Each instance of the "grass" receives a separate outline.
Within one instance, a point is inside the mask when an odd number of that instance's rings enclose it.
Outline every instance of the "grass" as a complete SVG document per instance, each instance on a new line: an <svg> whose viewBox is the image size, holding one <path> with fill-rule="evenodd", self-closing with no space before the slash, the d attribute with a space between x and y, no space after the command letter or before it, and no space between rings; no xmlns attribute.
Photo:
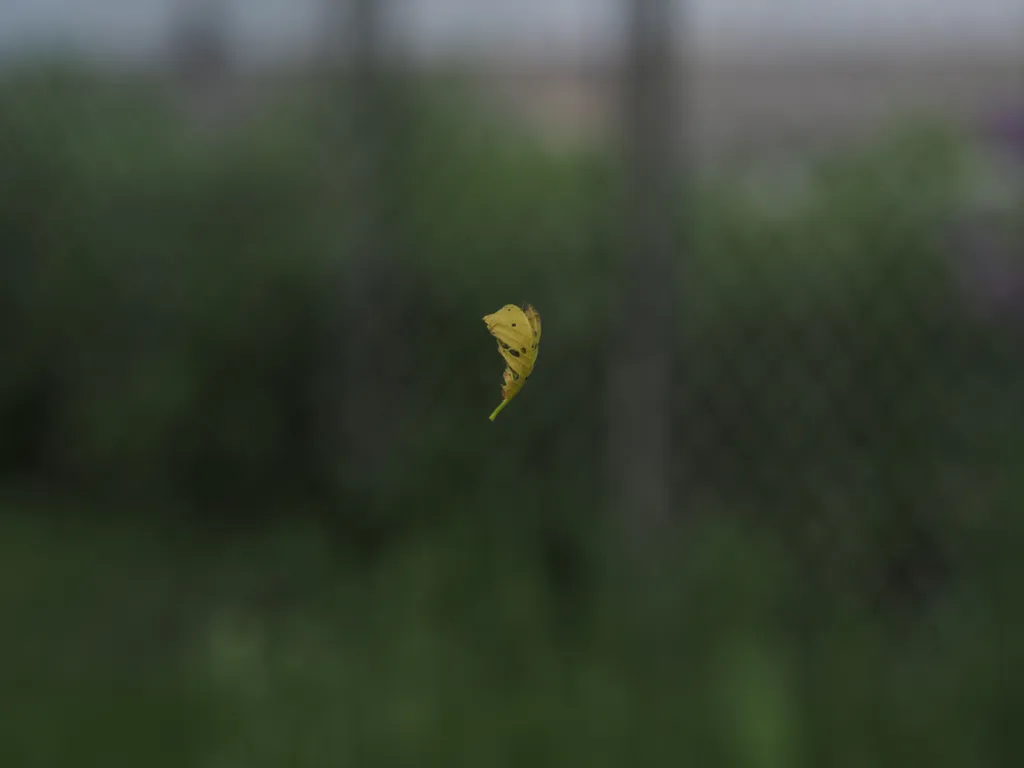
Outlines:
<svg viewBox="0 0 1024 768"><path fill-rule="evenodd" d="M14 511L8 506L0 524L2 647L3 763L9 765L319 766L324 765L622 765L631 760L767 767L805 765L1005 764L1013 738L999 731L1000 708L1018 673L1005 666L1015 651L990 645L993 630L1020 638L1019 615L1000 613L980 570L963 572L955 587L908 625L857 606L855 583L845 581L825 590L809 589L777 537L766 530L714 524L697 528L672 551L679 561L657 587L623 592L599 580L569 597L574 614L544 577L527 543L492 541L470 529L440 531L398 548L369 566L354 563L320 531L287 526L243 539L200 539L113 523L58 522L44 509Z"/></svg>

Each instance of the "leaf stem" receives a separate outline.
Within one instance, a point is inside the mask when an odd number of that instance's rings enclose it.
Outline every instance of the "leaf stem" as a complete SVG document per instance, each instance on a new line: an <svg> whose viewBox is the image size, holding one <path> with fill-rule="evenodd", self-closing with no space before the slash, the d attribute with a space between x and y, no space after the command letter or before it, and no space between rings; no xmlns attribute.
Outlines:
<svg viewBox="0 0 1024 768"><path fill-rule="evenodd" d="M490 421L494 421L495 418L507 404L510 401L507 399L503 399L502 401L492 413L489 418Z"/></svg>

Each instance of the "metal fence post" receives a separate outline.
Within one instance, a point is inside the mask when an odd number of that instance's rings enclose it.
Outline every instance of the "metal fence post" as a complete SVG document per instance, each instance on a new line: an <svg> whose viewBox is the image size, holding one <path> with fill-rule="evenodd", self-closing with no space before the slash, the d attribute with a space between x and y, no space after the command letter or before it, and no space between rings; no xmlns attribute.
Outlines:
<svg viewBox="0 0 1024 768"><path fill-rule="evenodd" d="M625 182L621 260L617 267L616 284L620 287L615 316L616 338L610 357L608 416L610 498L616 520L626 526L625 535L645 540L668 518L670 507L669 477L671 456L671 403L670 380L673 337L674 263L678 260L676 228L679 217L674 191L677 170L675 157L678 141L674 0L627 0L625 7L627 21L622 102L623 153Z"/></svg>

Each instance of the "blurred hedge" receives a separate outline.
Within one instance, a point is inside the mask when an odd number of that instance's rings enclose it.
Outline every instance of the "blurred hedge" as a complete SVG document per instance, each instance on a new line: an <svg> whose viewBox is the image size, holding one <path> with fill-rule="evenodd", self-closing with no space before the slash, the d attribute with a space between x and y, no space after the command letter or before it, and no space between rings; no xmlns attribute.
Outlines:
<svg viewBox="0 0 1024 768"><path fill-rule="evenodd" d="M610 155L547 152L444 89L415 84L396 99L379 189L387 190L386 224L398 257L391 287L405 309L382 354L407 360L406 387L391 393L403 423L393 441L393 481L374 498L338 498L336 477L347 461L320 438L339 382L330 344L346 277L368 255L344 237L367 203L340 180L361 157L341 128L344 90L315 83L213 132L196 131L158 90L100 81L67 71L10 76L0 87L0 332L5 364L0 386L0 471L10 484L30 479L97 499L119 494L210 502L216 516L251 515L258 508L293 510L298 499L345 520L377 514L385 504L396 526L495 504L533 510L541 520L591 509L600 499L607 324L611 263L617 252L617 168ZM1005 352L1014 341L972 319L949 267L963 153L943 132L913 129L872 146L813 162L787 187L732 177L690 184L679 210L687 226L679 247L678 389L672 418L680 439L677 475L681 502L687 508L772 506L802 531L809 509L855 507L884 520L892 505L934 507L954 498L939 490L953 466L966 487L991 487L989 455L1020 447L999 427L1022 377ZM498 395L500 364L478 318L508 301L533 302L544 314L547 333L536 380L500 423L486 422ZM507 497L510 471L517 479L514 500Z"/></svg>

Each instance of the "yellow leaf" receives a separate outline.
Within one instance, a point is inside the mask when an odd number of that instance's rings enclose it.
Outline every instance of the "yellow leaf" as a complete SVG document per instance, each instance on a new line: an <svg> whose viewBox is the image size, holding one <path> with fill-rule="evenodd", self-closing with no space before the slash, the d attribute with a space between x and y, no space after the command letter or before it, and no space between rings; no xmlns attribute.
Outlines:
<svg viewBox="0 0 1024 768"><path fill-rule="evenodd" d="M502 394L502 401L490 416L490 420L494 420L497 415L522 388L533 369L537 356L541 334L541 319L539 314L530 304L523 308L509 303L497 311L483 318L490 333L498 340L498 350L506 364Z"/></svg>

